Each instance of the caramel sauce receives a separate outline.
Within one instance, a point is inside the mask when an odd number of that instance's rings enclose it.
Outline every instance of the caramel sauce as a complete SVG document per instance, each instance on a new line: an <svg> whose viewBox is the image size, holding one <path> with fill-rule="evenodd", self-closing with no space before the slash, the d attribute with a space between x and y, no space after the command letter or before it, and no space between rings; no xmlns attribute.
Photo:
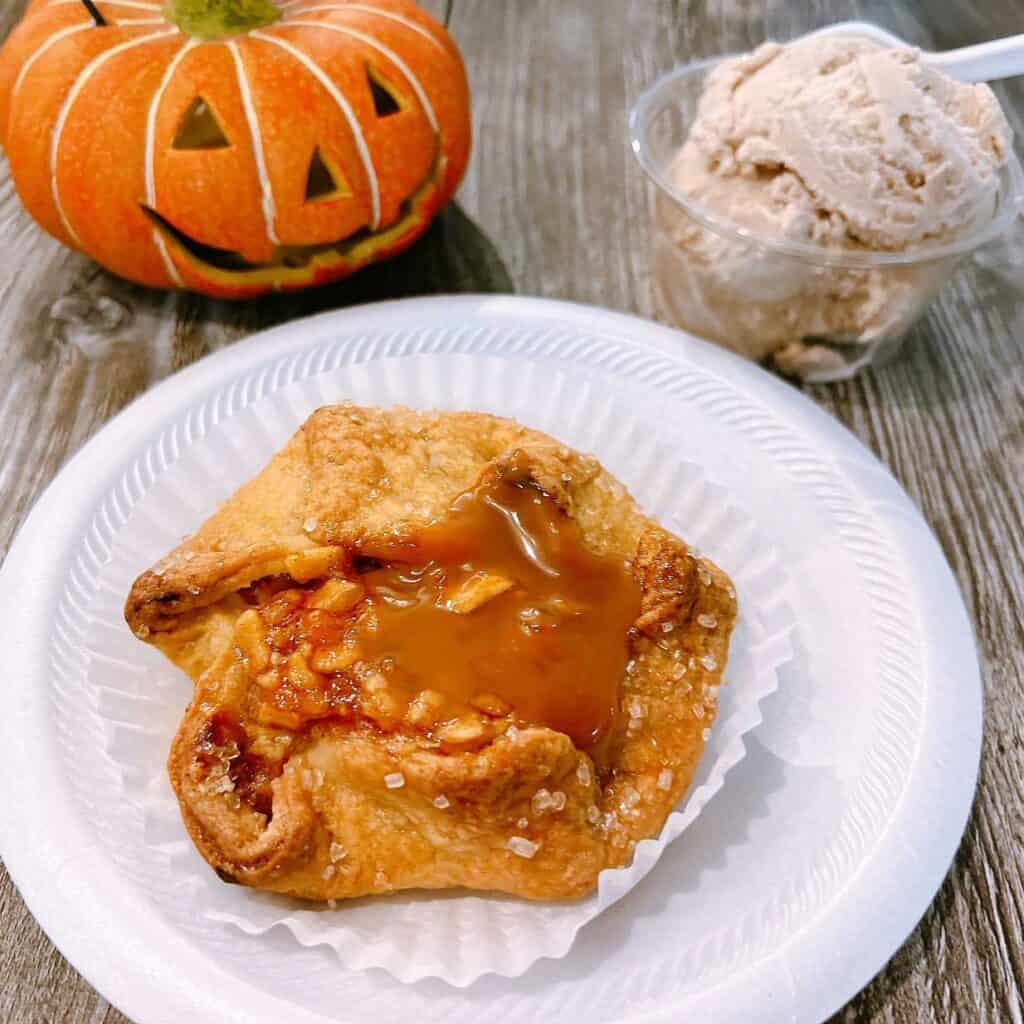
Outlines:
<svg viewBox="0 0 1024 1024"><path fill-rule="evenodd" d="M494 695L510 707L519 719L548 726L569 735L580 749L590 748L607 731L618 708L619 689L628 657L628 633L639 612L639 590L622 560L598 557L580 544L576 525L550 497L533 487L500 480L490 486L465 493L454 502L444 517L407 542L364 549L364 553L390 563L363 576L373 611L361 619L358 646L371 658L391 658L396 676L416 689L430 688L465 706L481 695ZM469 611L456 612L461 594L487 598ZM508 588L487 597L488 581Z"/></svg>
<svg viewBox="0 0 1024 1024"><path fill-rule="evenodd" d="M581 545L576 525L550 497L534 486L500 479L460 495L443 516L413 536L363 544L352 561L364 591L352 606L341 611L315 607L335 599L340 583L328 580L319 591L293 587L278 594L260 609L277 666L263 701L263 721L293 727L317 718L355 714L357 699L365 708L380 707L380 697L368 696L368 686L387 691L390 711L370 715L380 722L399 721L427 691L434 702L445 702L432 724L466 715L501 717L509 713L518 721L545 725L569 735L580 749L591 749L608 733L618 709L620 685L628 658L629 633L640 609L640 590L622 559L598 556Z"/></svg>

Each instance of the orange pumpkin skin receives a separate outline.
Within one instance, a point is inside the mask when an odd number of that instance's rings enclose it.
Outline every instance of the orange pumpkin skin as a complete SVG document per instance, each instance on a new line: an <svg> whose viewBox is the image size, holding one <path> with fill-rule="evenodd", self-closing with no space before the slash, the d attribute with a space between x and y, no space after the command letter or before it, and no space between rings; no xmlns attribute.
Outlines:
<svg viewBox="0 0 1024 1024"><path fill-rule="evenodd" d="M417 239L454 193L464 173L470 150L469 92L459 51L444 29L410 0L285 0L280 20L266 27L211 41L192 38L166 19L157 0L97 0L107 25L98 27L79 0L34 0L0 52L0 134L17 191L30 214L51 234L127 279L158 288L186 288L218 297L241 298L322 284L395 254ZM200 110L219 137L197 144L187 136ZM316 192L311 192L315 164L321 174Z"/></svg>

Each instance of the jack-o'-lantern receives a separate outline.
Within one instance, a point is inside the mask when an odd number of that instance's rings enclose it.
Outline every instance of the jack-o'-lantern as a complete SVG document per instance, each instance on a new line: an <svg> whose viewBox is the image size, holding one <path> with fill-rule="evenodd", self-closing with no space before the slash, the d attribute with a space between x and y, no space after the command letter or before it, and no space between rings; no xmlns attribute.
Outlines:
<svg viewBox="0 0 1024 1024"><path fill-rule="evenodd" d="M409 0L171 0L164 6L154 0L34 0L0 54L0 133L17 190L29 212L48 232L128 279L158 287L184 287L218 296L241 297L323 283L398 252L420 235L454 192L466 167L470 142L468 90L460 54L445 29Z"/></svg>

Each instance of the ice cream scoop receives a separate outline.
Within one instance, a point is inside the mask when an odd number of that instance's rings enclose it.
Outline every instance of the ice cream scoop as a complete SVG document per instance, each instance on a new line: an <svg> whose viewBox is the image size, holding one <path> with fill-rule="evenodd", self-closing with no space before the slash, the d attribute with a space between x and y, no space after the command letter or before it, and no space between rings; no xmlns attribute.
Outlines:
<svg viewBox="0 0 1024 1024"><path fill-rule="evenodd" d="M950 238L991 217L998 183L996 172L1007 160L1011 132L994 95L987 86L963 85L925 63L917 50L887 47L863 36L830 35L787 44L765 43L749 55L725 61L708 76L692 129L673 171L681 188L734 219L795 239L880 250L899 250L931 240Z"/></svg>

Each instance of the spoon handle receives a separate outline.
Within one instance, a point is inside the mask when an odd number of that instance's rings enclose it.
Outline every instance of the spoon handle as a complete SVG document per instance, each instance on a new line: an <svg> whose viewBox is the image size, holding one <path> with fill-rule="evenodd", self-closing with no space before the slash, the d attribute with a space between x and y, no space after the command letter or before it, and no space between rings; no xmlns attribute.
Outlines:
<svg viewBox="0 0 1024 1024"><path fill-rule="evenodd" d="M947 51L927 53L921 55L928 63L938 67L954 78L964 82L992 81L1024 74L1024 34Z"/></svg>

